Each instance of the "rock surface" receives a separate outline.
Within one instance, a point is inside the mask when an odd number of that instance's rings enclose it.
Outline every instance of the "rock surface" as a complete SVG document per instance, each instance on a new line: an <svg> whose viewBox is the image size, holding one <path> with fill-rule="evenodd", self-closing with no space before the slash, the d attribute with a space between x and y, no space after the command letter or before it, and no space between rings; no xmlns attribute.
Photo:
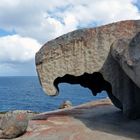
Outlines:
<svg viewBox="0 0 140 140"><path fill-rule="evenodd" d="M28 121L27 114L25 112L21 112L13 111L14 112L9 112L4 115L3 116L0 121L0 139L10 139L15 138L25 133L28 125Z"/></svg>
<svg viewBox="0 0 140 140"><path fill-rule="evenodd" d="M139 32L131 39L120 39L114 42L113 45L112 50L111 48L112 54L114 58L119 64L124 71L132 80L139 88L140 86L140 32Z"/></svg>
<svg viewBox="0 0 140 140"><path fill-rule="evenodd" d="M114 105L123 110L125 115L131 118L135 118L140 117L140 89L139 80L140 80L138 72L140 68L139 53L139 46L138 44L139 40L140 24L140 20L132 20L128 21L124 21L115 23L95 28L85 29L78 30L64 35L46 43L40 50L36 55L36 64L37 70L41 84L45 92L49 95L57 95L59 91L58 86L59 83L64 82L73 83L71 84L79 83L83 86L88 88L92 90L94 96L95 95L103 90L107 91L110 98L114 104ZM115 53L119 46L126 51L125 55L121 55L123 51L118 53L118 57ZM122 42L119 39L126 40L126 43L118 44ZM129 56L134 56L134 61L130 60ZM124 56L129 54L127 50L132 54L127 57ZM135 70L131 68L134 63L133 67ZM128 61L124 61L125 58Z"/></svg>
<svg viewBox="0 0 140 140"><path fill-rule="evenodd" d="M113 106L109 100L100 100L102 101L97 101L88 103L69 109L65 109L48 112L40 114L35 117L34 116L34 120L30 120L28 125L27 132L22 136L18 138L15 139L18 140L90 140L94 139L99 140L138 140L140 137L140 120L130 120L126 118L122 115L122 112Z"/></svg>

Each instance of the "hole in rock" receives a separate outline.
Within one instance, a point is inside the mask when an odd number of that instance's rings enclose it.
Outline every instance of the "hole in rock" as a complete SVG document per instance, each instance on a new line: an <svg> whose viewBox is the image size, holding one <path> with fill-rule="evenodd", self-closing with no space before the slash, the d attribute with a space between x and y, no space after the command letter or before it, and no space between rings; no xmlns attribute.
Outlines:
<svg viewBox="0 0 140 140"><path fill-rule="evenodd" d="M105 98L107 97L107 95L106 91L101 91L101 93L99 94L96 95L98 96L93 96L91 90L87 88L82 87L80 84L74 84L74 85L67 83L61 83L59 85L58 84L59 92L58 96L55 96L53 97L54 101L58 103L58 105L62 103L62 102L67 100L71 101L72 105L75 105L73 106L77 105L91 101Z"/></svg>
<svg viewBox="0 0 140 140"><path fill-rule="evenodd" d="M75 76L67 74L66 75L62 77L58 77L54 82L54 85L57 89L60 94L59 95L60 97L62 93L64 97L66 97L65 101L66 100L69 100L75 103L76 105L76 102L80 104L89 101L99 99L103 97L103 98L107 97L106 91L107 92L111 92L111 84L105 80L104 79L101 73L97 72L95 72L92 74L84 73L83 75L79 76ZM72 86L71 86L69 85L71 84L75 84ZM65 83L70 83L68 84ZM91 95L93 94L94 96ZM98 93L100 94L97 94ZM95 96L97 97L94 97Z"/></svg>

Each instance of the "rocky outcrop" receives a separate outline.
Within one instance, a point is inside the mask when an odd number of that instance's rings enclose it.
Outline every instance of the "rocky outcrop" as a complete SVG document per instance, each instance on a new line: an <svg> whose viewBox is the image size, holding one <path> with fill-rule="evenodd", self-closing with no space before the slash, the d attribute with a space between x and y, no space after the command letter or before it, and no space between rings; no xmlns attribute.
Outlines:
<svg viewBox="0 0 140 140"><path fill-rule="evenodd" d="M140 20L136 20L134 21L125 21L114 23L100 27L87 29L83 29L72 32L64 35L46 43L39 51L36 55L36 65L39 78L42 86L45 92L49 95L57 95L59 91L58 86L59 83L66 82L73 84L80 84L85 87L87 87L92 90L93 95L95 95L103 90L107 91L110 98L114 104L114 105L123 110L124 114L129 117L134 118L140 117L140 99L139 70L139 52L140 48L139 44Z"/></svg>

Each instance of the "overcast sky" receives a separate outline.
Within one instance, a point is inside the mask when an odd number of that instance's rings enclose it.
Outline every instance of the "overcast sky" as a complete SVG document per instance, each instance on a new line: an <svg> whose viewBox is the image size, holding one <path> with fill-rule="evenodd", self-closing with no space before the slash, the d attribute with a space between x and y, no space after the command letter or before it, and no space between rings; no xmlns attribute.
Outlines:
<svg viewBox="0 0 140 140"><path fill-rule="evenodd" d="M36 75L34 62L34 58L35 54L43 44L50 40L55 38L65 33L75 30L79 28L100 26L101 25L117 21L129 19L140 19L140 0L0 0L0 76L13 76Z"/></svg>

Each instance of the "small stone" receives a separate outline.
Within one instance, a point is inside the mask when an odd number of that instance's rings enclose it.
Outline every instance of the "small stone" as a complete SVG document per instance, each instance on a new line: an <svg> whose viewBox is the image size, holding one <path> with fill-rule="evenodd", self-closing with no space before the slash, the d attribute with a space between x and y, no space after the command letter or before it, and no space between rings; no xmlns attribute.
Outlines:
<svg viewBox="0 0 140 140"><path fill-rule="evenodd" d="M68 100L64 101L60 106L59 109L62 109L72 107L72 103Z"/></svg>

